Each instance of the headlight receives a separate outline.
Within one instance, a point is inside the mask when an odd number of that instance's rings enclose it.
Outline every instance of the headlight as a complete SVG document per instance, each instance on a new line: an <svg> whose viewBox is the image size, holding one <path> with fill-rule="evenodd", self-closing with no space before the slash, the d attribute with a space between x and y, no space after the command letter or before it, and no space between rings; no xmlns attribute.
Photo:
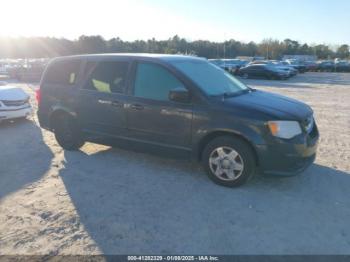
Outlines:
<svg viewBox="0 0 350 262"><path fill-rule="evenodd" d="M302 132L300 125L297 121L268 121L268 126L273 136L275 136L281 138L288 139L292 138L297 135L301 134Z"/></svg>
<svg viewBox="0 0 350 262"><path fill-rule="evenodd" d="M312 130L314 125L314 121L313 116L308 117L304 122L303 120L302 124L305 128L305 129L309 134Z"/></svg>

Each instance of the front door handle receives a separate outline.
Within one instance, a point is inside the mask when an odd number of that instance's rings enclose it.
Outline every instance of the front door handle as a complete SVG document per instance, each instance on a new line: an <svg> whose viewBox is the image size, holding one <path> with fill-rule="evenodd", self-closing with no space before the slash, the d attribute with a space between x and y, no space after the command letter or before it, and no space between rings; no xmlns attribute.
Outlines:
<svg viewBox="0 0 350 262"><path fill-rule="evenodd" d="M144 106L139 104L131 104L130 107L131 109L136 110L143 110L144 108Z"/></svg>

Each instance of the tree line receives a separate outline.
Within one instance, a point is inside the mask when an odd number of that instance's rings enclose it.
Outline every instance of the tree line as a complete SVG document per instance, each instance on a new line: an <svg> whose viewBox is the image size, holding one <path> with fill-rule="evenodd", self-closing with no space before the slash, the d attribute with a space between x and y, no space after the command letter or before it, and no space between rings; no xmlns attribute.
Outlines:
<svg viewBox="0 0 350 262"><path fill-rule="evenodd" d="M335 50L328 45L322 44L310 45L289 39L281 41L273 39L265 39L259 43L252 42L246 43L238 41L232 39L224 42L213 42L205 40L189 41L176 35L168 40L157 40L153 38L148 40L124 41L118 37L107 40L100 36L86 36L82 35L76 40L70 40L63 38L41 37L20 37L16 38L0 37L0 58L39 58L91 53L111 53L128 52L132 53L137 52L147 53L190 54L208 58L233 58L237 56L263 56L269 59L281 59L283 55L314 55L321 59L331 59L335 58L350 59L349 45L345 44L338 46Z"/></svg>

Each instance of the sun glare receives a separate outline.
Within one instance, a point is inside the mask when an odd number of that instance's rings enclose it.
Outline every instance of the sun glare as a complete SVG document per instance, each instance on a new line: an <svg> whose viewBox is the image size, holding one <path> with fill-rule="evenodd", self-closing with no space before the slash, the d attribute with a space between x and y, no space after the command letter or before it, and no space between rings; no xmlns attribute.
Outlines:
<svg viewBox="0 0 350 262"><path fill-rule="evenodd" d="M219 28L213 24L200 22L190 18L179 15L171 14L160 9L146 4L142 1L108 1L104 0L98 1L71 1L67 0L55 1L49 1L39 0L27 1L13 0L2 3L2 9L7 11L2 13L2 20L6 21L6 26L1 29L0 36L51 36L75 39L82 35L101 35L106 38L119 37L125 40L149 39L154 37L158 39L167 39L176 34L179 28L181 28L181 36L191 40L202 39L212 39L221 40L229 38L233 36L237 39L245 39L244 35L235 31L235 29L231 27L230 34L223 29Z"/></svg>

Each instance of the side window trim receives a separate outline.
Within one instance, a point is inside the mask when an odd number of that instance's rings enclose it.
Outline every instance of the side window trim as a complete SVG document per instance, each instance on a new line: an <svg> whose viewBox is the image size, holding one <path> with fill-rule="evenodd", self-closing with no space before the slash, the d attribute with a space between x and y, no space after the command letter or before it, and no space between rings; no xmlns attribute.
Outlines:
<svg viewBox="0 0 350 262"><path fill-rule="evenodd" d="M86 59L85 58L84 64L81 71L82 78L83 80L81 82L80 90L89 92L93 92L100 93L96 90L94 90L85 88L86 84L87 85L90 78L90 76L95 68L96 68L97 63L101 61ZM91 71L87 74L86 70L89 62L91 62L95 63L95 65L92 70L88 70Z"/></svg>
<svg viewBox="0 0 350 262"><path fill-rule="evenodd" d="M86 62L86 59L85 58L81 58L80 61L80 65L79 69L78 74L76 77L76 80L74 86L76 86L77 89L80 89L84 80L83 70L84 70Z"/></svg>

